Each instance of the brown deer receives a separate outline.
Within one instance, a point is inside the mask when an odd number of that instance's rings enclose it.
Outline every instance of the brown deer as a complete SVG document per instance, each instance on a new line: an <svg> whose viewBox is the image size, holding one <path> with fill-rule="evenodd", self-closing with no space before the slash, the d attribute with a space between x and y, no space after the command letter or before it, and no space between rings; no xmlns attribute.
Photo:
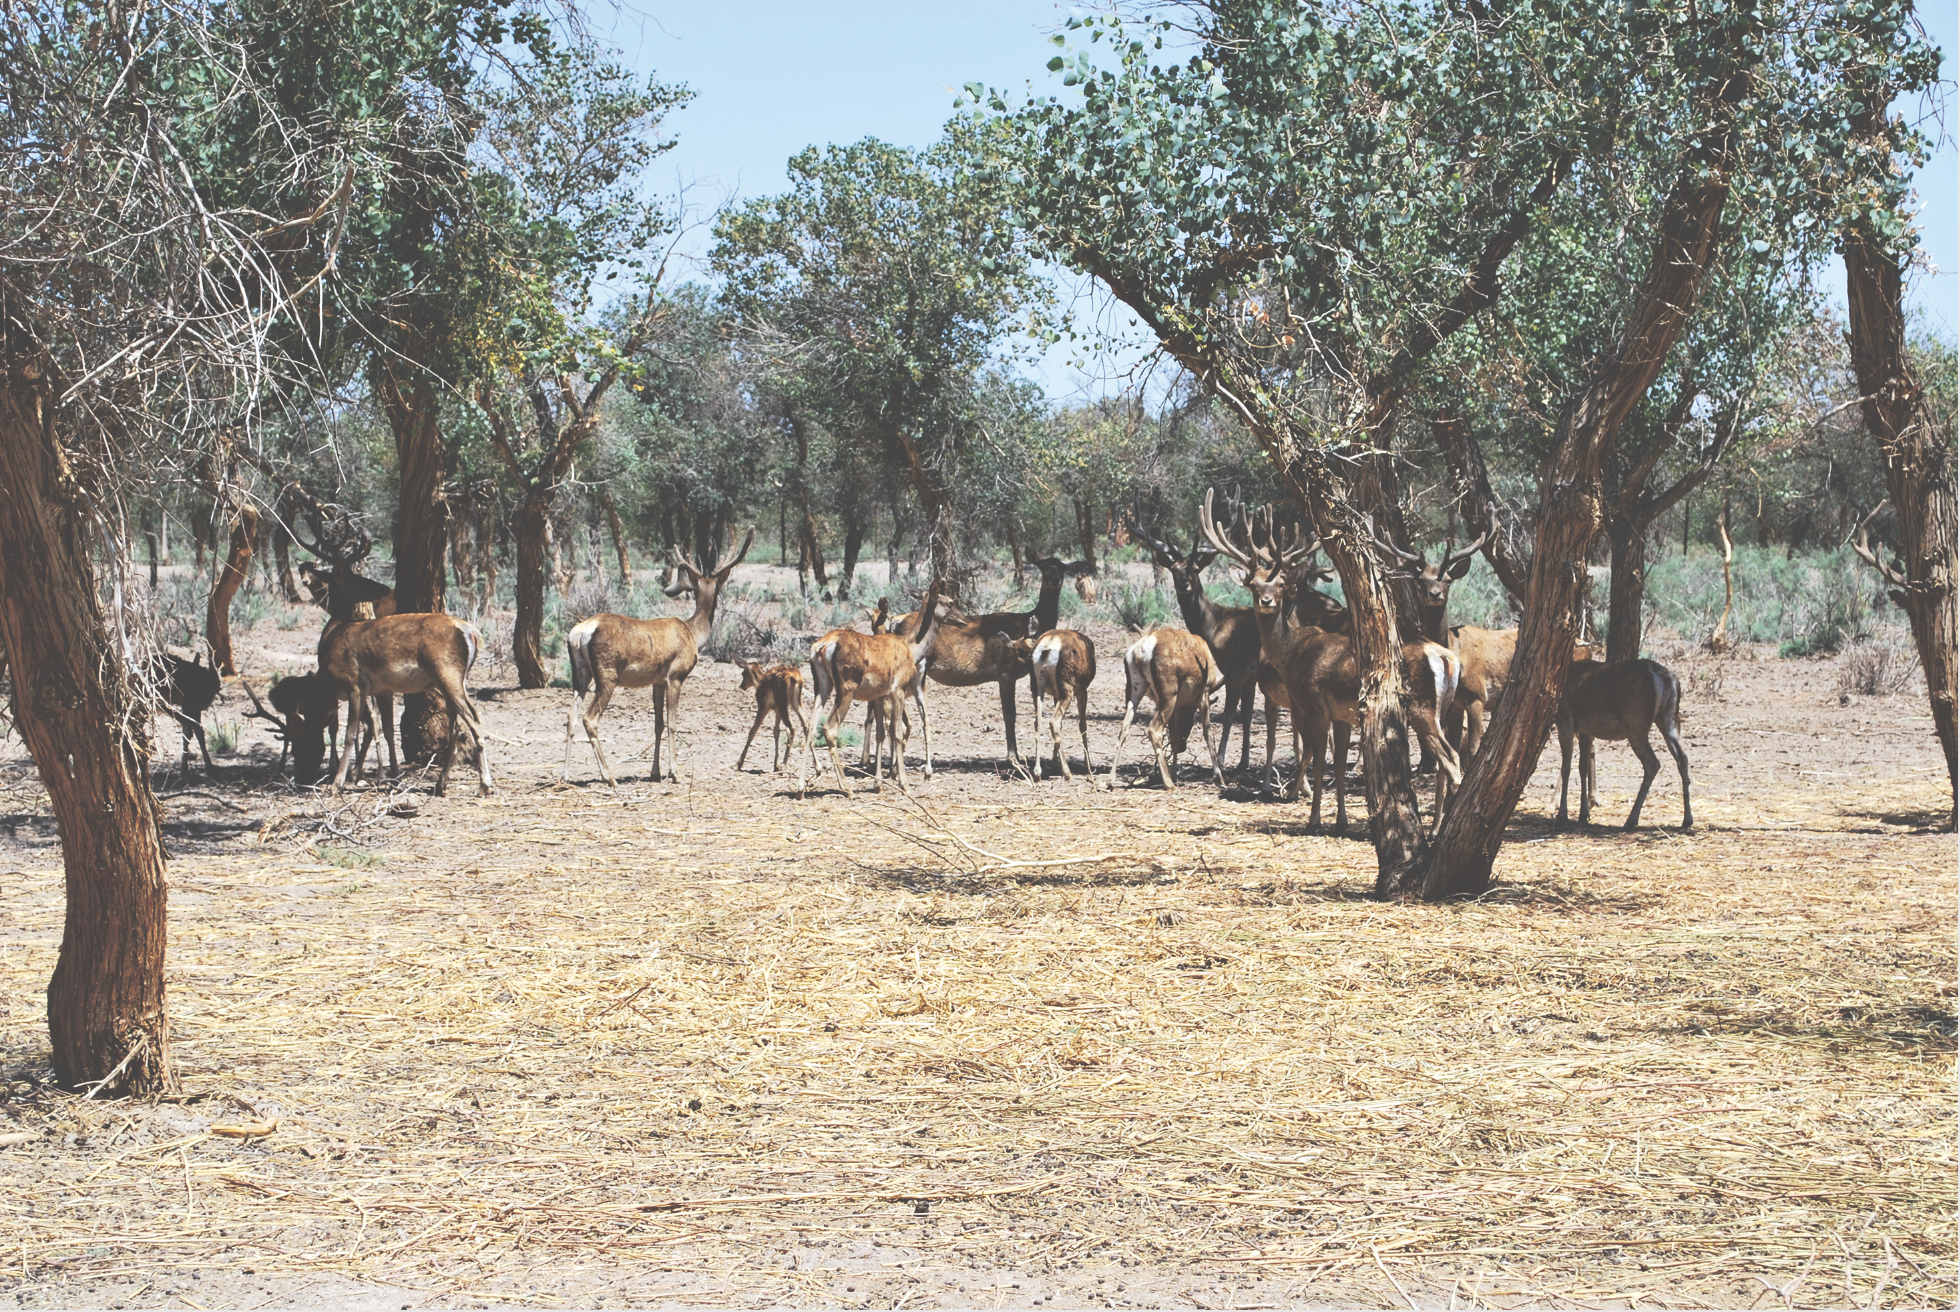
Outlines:
<svg viewBox="0 0 1960 1312"><path fill-rule="evenodd" d="M1084 756L1084 776L1094 780L1087 728L1088 689L1096 673L1094 643L1079 631L1058 629L1040 633L1037 619L1029 618L1029 635L1012 641L1012 647L1029 668L1037 738L1036 750L1030 756L1029 774L1038 781L1042 775L1040 741L1044 731L1044 700L1048 705L1047 734L1051 739L1059 773L1066 780L1073 780L1062 739L1062 718L1068 701L1075 701ZM1008 642L1006 633L996 633L999 641Z"/></svg>
<svg viewBox="0 0 1960 1312"><path fill-rule="evenodd" d="M790 722L792 716L802 732L807 747L811 728L802 711L803 681L801 673L793 666L782 664L766 667L760 662L743 662L742 690L754 690L757 704L755 719L735 768L739 772L743 768L747 754L764 719L773 714L772 737L772 772L778 772L797 747L797 732ZM789 748L785 751L780 747L784 729L789 729Z"/></svg>
<svg viewBox="0 0 1960 1312"><path fill-rule="evenodd" d="M1344 796L1349 730L1360 722L1361 670L1349 635L1304 627L1287 636L1279 634L1279 620L1290 584L1284 578L1247 578L1246 586L1252 592L1263 635L1271 635L1277 665L1292 702L1297 769L1287 797L1298 800L1303 780L1311 770L1313 804L1309 824L1316 831L1320 824L1323 753L1332 728L1338 833L1346 830ZM1449 791L1461 778L1460 761L1442 733L1441 709L1453 699L1461 664L1453 652L1437 643L1423 642L1403 645L1404 675L1409 688L1409 716L1419 739L1438 759L1435 817L1439 819Z"/></svg>
<svg viewBox="0 0 1960 1312"><path fill-rule="evenodd" d="M1030 617L1038 621L1042 633L1058 628L1060 591L1069 571L1069 564L1054 555L1030 560L1041 574L1041 586L1033 611L994 613L977 617L943 616L925 673L934 683L959 689L992 682L998 685L1009 760L1019 760L1016 733L1016 690L1019 679L1029 672L1016 662L1011 643L999 642L998 633L1025 634ZM910 637L918 627L918 614L902 616L892 627L892 633ZM930 779L933 769L929 730L924 775ZM922 718L924 710L921 687L919 701Z"/></svg>
<svg viewBox="0 0 1960 1312"><path fill-rule="evenodd" d="M883 719L893 738L892 768L899 790L908 792L904 754L908 729L903 707L904 698L914 693L941 629L938 619L942 582L934 579L919 613L915 636L905 637L893 633L865 635L851 630L838 631L812 650L813 685L829 689L829 700L819 705L814 733L826 738L840 790L849 795L837 739L825 729L831 721L843 722L855 701L884 702ZM808 780L804 758L799 757L798 797L805 796ZM873 756L874 787L882 792L883 774Z"/></svg>
<svg viewBox="0 0 1960 1312"><path fill-rule="evenodd" d="M447 705L449 750L445 751L435 793L445 795L460 728L467 731L479 774L479 796L492 792L491 772L480 721L464 682L482 643L475 625L442 614L397 614L370 620L332 619L323 633L319 649L319 669L336 682L338 694L349 702L343 751L333 785L335 793L343 788L362 755L355 747L362 727L373 728L366 701L371 697L401 696L438 690ZM389 746L392 769L397 768L391 736Z"/></svg>
<svg viewBox="0 0 1960 1312"><path fill-rule="evenodd" d="M1693 829L1688 762L1678 734L1679 686L1674 674L1656 661L1640 659L1607 663L1576 659L1569 667L1556 718L1561 748L1561 779L1556 826L1568 824L1567 796L1574 736L1579 738L1581 789L1579 824L1587 825L1595 793L1594 740L1626 740L1643 766L1643 780L1623 829L1636 830L1641 810L1661 765L1649 739L1649 730L1657 727L1677 766L1683 791L1683 831Z"/></svg>
<svg viewBox="0 0 1960 1312"><path fill-rule="evenodd" d="M201 718L221 691L222 681L217 668L203 665L199 652L190 661L165 651L152 657L147 668L149 680L180 729L182 737L182 769L188 774L191 765L189 751L192 738L196 738L207 772L214 771Z"/></svg>
<svg viewBox="0 0 1960 1312"><path fill-rule="evenodd" d="M1210 695L1225 683L1208 644L1202 638L1183 630L1160 628L1145 634L1129 647L1124 656L1126 712L1104 788L1111 790L1127 735L1140 702L1148 696L1156 707L1146 731L1155 755L1160 781L1166 790L1175 790L1174 758L1185 749L1194 717L1198 722L1212 768L1215 783L1223 787L1223 775L1210 735Z"/></svg>
<svg viewBox="0 0 1960 1312"><path fill-rule="evenodd" d="M565 762L560 782L568 782L577 730L582 725L606 783L618 787L598 732L598 723L617 689L651 689L655 722L651 782L661 782L662 751L670 730L673 738L671 779L679 780L682 749L677 714L684 683L696 667L700 645L709 637L722 589L752 543L756 531L752 526L740 547L724 565L713 556L699 566L675 549L671 556L682 577L666 591L672 597L694 594L695 612L685 620L670 616L646 621L607 612L587 619L572 627L566 638L574 698L568 713Z"/></svg>

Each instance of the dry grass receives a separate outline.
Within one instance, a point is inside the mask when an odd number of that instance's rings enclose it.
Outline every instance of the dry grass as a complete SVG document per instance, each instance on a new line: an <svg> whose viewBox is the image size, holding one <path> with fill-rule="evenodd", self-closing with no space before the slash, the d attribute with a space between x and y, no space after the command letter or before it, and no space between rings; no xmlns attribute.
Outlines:
<svg viewBox="0 0 1960 1312"><path fill-rule="evenodd" d="M1792 788L1745 806L1708 798L1700 833L1517 835L1492 897L1437 909L1367 903L1365 846L1299 835L1285 808L1044 785L1013 806L733 797L644 788L621 805L597 789L446 800L411 821L369 802L358 847L331 836L302 848L275 826L263 848L180 860L174 876L172 998L186 1103L102 1106L42 1089L0 1110L35 1140L0 1149L10 1292L30 1303L188 1295L243 1304L325 1275L388 1283L420 1301L820 1303L1096 1301L1230 1305L1235 1297L1486 1305L1953 1306L1955 1297L1951 839L1900 828L1942 810L1942 789L1922 779L1820 796ZM0 875L0 1026L10 1071L44 1061L37 1001L59 934L58 876L45 867ZM1125 852L1102 862L975 872L974 848L1015 860Z"/></svg>

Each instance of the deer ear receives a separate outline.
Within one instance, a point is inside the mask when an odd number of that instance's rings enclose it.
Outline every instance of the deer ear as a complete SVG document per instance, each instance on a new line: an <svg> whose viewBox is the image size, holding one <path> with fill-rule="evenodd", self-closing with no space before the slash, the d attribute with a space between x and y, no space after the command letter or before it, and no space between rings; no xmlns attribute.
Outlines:
<svg viewBox="0 0 1960 1312"><path fill-rule="evenodd" d="M1451 578L1460 580L1465 577L1476 557L1472 555L1464 557L1449 568L1447 572Z"/></svg>

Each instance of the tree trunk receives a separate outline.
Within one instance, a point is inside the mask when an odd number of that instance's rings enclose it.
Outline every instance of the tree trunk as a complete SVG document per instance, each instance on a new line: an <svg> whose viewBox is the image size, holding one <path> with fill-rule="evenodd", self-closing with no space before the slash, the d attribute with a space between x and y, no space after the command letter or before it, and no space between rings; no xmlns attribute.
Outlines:
<svg viewBox="0 0 1960 1312"><path fill-rule="evenodd" d="M234 520L230 535L230 549L207 605L207 643L211 650L213 663L222 676L237 676L229 629L229 616L232 600L245 579L253 556L259 518L257 510L249 504L241 504Z"/></svg>
<svg viewBox="0 0 1960 1312"><path fill-rule="evenodd" d="M141 525L146 544L148 559L149 585L151 592L155 592L158 586L159 554L158 536L155 527L155 517L151 509L146 507L141 516Z"/></svg>
<svg viewBox="0 0 1960 1312"><path fill-rule="evenodd" d="M606 517L611 539L617 558L622 591L630 591L632 584L632 574L629 554L622 522L614 499L609 489L602 487L599 492L599 498Z"/></svg>
<svg viewBox="0 0 1960 1312"><path fill-rule="evenodd" d="M1602 471L1626 416L1649 387L1692 314L1705 273L1715 256L1719 221L1727 196L1728 118L1722 117L1688 161L1667 202L1652 262L1612 352L1597 362L1583 390L1564 407L1541 480L1540 508L1526 605L1506 691L1427 855L1404 884L1402 894L1431 900L1487 890L1506 828L1535 767L1553 722L1578 633L1590 551L1604 525ZM1749 80L1736 75L1716 84L1725 98L1741 96Z"/></svg>
<svg viewBox="0 0 1960 1312"><path fill-rule="evenodd" d="M72 484L76 467L57 446L52 365L38 343L18 327L24 317L0 294L0 572L0 640L13 677L15 726L36 761L57 822L65 874L66 910L62 944L47 994L52 1060L58 1081L69 1089L100 1081L107 1096L156 1094L173 1088L165 994L167 887L158 811L148 783L148 717L132 704L122 653L108 631L90 560L96 535L91 512Z"/></svg>
<svg viewBox="0 0 1960 1312"><path fill-rule="evenodd" d="M279 586L287 602L291 604L301 604L303 599L300 593L290 555L291 535L288 527L275 516L270 529L270 533Z"/></svg>
<svg viewBox="0 0 1960 1312"><path fill-rule="evenodd" d="M828 591L829 583L816 521L806 502L801 509L801 521L799 527L799 576L807 570L813 574L820 591Z"/></svg>
<svg viewBox="0 0 1960 1312"><path fill-rule="evenodd" d="M1849 338L1866 428L1885 458L1887 483L1899 533L1893 597L1908 616L1926 678L1935 732L1941 742L1960 818L1960 772L1956 768L1956 681L1960 656L1956 651L1956 549L1955 454L1950 436L1941 434L1927 410L1924 395L1908 360L1902 300L1903 262L1857 234L1845 245Z"/></svg>
<svg viewBox="0 0 1960 1312"><path fill-rule="evenodd" d="M1633 519L1613 518L1608 521L1607 532L1611 548L1609 598L1609 615L1606 635L1607 661L1636 660L1641 654L1644 621L1645 561L1649 523Z"/></svg>
<svg viewBox="0 0 1960 1312"><path fill-rule="evenodd" d="M551 496L532 491L520 505L514 529L517 559L516 614L512 629L512 651L520 686L527 689L549 687L550 677L542 658L541 637L546 585L546 555L550 529L549 511Z"/></svg>
<svg viewBox="0 0 1960 1312"><path fill-rule="evenodd" d="M1094 516L1094 508L1092 503L1082 498L1074 498L1074 508L1077 525L1077 534L1081 544L1082 558L1087 565L1090 573L1096 572L1097 564Z"/></svg>
<svg viewBox="0 0 1960 1312"><path fill-rule="evenodd" d="M1018 523L1010 518L1006 525L1005 533L1009 547L1012 562L1014 587L1018 590L1026 587L1026 571L1025 560Z"/></svg>
<svg viewBox="0 0 1960 1312"><path fill-rule="evenodd" d="M854 577L865 538L864 516L854 514L846 517L840 585L841 594L848 597L854 585Z"/></svg>
<svg viewBox="0 0 1960 1312"><path fill-rule="evenodd" d="M443 491L449 460L438 430L439 406L434 384L424 375L399 376L388 358L377 358L372 380L390 424L398 450L399 489L392 539L396 570L395 597L398 613L445 613L448 507ZM426 761L437 755L447 743L447 718L441 697L419 694L402 699L398 721L403 760Z"/></svg>

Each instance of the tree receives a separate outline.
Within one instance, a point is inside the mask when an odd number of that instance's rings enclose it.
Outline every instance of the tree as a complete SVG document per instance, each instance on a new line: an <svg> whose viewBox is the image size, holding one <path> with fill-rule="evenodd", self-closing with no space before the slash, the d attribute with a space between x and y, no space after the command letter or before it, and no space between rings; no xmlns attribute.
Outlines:
<svg viewBox="0 0 1960 1312"><path fill-rule="evenodd" d="M1860 553L1887 580L1893 600L1907 613L1926 677L1935 730L1944 752L1955 799L1953 824L1960 827L1960 761L1956 761L1956 682L1960 677L1960 636L1956 632L1957 545L1960 529L1954 498L1955 438L1951 422L1936 422L1910 357L1903 306L1904 275L1916 241L1907 214L1906 178L1896 159L1924 160L1924 139L1888 112L1892 97L1916 90L1935 73L1937 58L1910 40L1910 8L1892 17L1909 57L1894 68L1870 67L1853 83L1861 101L1853 125L1855 144L1868 161L1869 186L1853 196L1841 234L1845 268L1851 354L1866 430L1884 456L1886 478L1899 539L1890 565L1861 540Z"/></svg>
<svg viewBox="0 0 1960 1312"><path fill-rule="evenodd" d="M880 448L904 471L927 522L934 576L951 572L955 534L953 477L969 427L958 422L967 398L1011 329L1043 326L1048 292L1002 215L1007 205L998 178L977 167L972 138L956 127L942 142L920 153L873 140L799 153L789 164L791 191L732 210L718 222L710 265L727 283L725 301L756 348L796 358L782 390L792 413Z"/></svg>
<svg viewBox="0 0 1960 1312"><path fill-rule="evenodd" d="M249 52L262 33L240 12L189 5L128 15L83 6L11 6L0 19L0 66L8 71L0 118L0 510L0 629L16 690L17 726L39 766L60 830L68 894L63 943L48 995L54 1069L64 1086L93 1085L108 1094L159 1091L173 1083L163 974L167 909L159 814L148 781L148 700L131 682L145 663L125 603L122 516L126 491L190 456L215 455L209 438L252 416L278 327L292 324L293 270L331 256L335 213L347 196L342 170L323 141L338 124L291 120L254 70ZM258 141L250 179L265 205L228 204L242 180L208 166L250 119L278 131ZM97 546L105 551L110 605L105 612L94 569Z"/></svg>
<svg viewBox="0 0 1960 1312"><path fill-rule="evenodd" d="M664 268L648 264L651 248L673 225L662 207L638 197L644 168L674 143L654 139L665 114L690 99L690 92L649 79L643 85L587 42L553 52L485 95L486 142L499 162L514 213L498 233L505 245L498 263L519 270L494 309L490 368L474 392L519 500L514 527L517 555L516 615L511 644L521 687L549 686L541 648L545 585L545 542L552 506L579 453L599 424L608 393L648 343L663 310L654 292ZM609 323L594 317L600 285L622 275L641 285L612 308Z"/></svg>

